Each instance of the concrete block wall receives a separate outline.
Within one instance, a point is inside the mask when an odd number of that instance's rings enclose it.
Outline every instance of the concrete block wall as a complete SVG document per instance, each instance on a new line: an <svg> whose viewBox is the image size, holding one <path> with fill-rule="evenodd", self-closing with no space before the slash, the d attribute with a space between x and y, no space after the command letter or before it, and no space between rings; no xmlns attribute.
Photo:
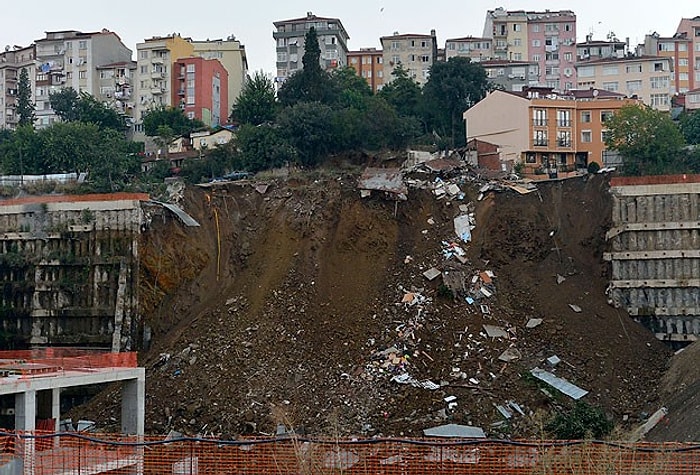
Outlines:
<svg viewBox="0 0 700 475"><path fill-rule="evenodd" d="M130 348L137 318L138 240L143 218L140 202L143 196L99 195L92 198L88 196L70 197L44 202L25 202L21 200L0 203L0 284L0 331L7 344L38 346L47 345L80 345L107 348L117 351Z"/></svg>
<svg viewBox="0 0 700 475"><path fill-rule="evenodd" d="M661 340L682 343L694 341L700 338L700 176L694 175L659 177L613 178L611 185L613 200L612 228L607 234L610 252L605 253L605 258L611 262L611 279L608 291L612 303L627 310L633 317L648 327Z"/></svg>

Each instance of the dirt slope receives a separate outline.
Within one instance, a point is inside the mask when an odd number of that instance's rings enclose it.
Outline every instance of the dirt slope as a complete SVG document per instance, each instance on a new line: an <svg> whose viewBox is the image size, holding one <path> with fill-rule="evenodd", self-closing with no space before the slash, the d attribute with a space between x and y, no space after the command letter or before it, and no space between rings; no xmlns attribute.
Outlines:
<svg viewBox="0 0 700 475"><path fill-rule="evenodd" d="M631 424L660 406L656 383L668 362L669 351L625 314L607 305L604 293L606 280L602 251L611 208L604 176L540 184L537 193L491 192L477 202L478 186L469 176L454 179L466 194L463 200L438 199L427 189L411 189L407 201L396 204L377 197L360 199L354 174L338 172L273 181L264 195L245 184L187 190L183 206L203 227L186 229L169 214L155 214L142 244L144 314L153 330L153 348L141 358L147 369L147 431L163 433L173 428L187 433L202 431L227 435L274 433L279 422L313 434L420 435L426 427L452 422L482 426L490 436L541 436L543 421L552 413L572 405L571 399L552 390L547 397L527 371L538 365L590 391L584 400L603 405L618 424L627 415ZM475 207L476 226L471 244L462 244L468 260L463 264L443 253L444 243L457 241L452 220L468 202ZM421 274L436 265L465 286L467 293L451 298L437 279L429 281ZM434 382L441 387L431 390L390 381L396 375ZM506 422L495 406L512 400L524 411ZM490 338L483 329L484 323L508 330L506 338ZM101 411L114 411L116 395L110 395L94 407ZM497 359L508 347L518 350L520 358L506 363ZM464 300L468 293L490 307L488 315ZM525 325L531 318L542 318L543 324L529 330ZM543 361L554 354L562 360L555 368ZM479 284L490 290L490 299L477 290ZM483 272L496 275L487 286ZM443 400L455 395L456 407ZM582 308L574 313L569 303Z"/></svg>

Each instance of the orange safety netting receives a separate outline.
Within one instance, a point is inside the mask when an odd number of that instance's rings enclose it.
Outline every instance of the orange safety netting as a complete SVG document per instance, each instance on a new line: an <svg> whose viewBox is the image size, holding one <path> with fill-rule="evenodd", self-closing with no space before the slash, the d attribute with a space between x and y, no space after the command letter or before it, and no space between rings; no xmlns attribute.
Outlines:
<svg viewBox="0 0 700 475"><path fill-rule="evenodd" d="M272 439L252 439L228 441L190 438L167 440L163 437L131 437L111 435L51 434L30 436L4 433L0 438L3 453L0 463L22 463L26 469L29 464L34 474L65 473L98 473L105 470L115 474L134 473L180 475L209 474L380 474L384 475L439 474L579 474L583 475L689 474L700 474L700 445L675 443L660 444L640 443L633 444L592 441L516 441L478 440L448 441L417 439L320 440L291 437Z"/></svg>
<svg viewBox="0 0 700 475"><path fill-rule="evenodd" d="M0 372L11 373L20 377L25 376L33 376L63 370L81 370L105 368L132 368L137 366L137 352L125 352L119 353L84 350L69 348L46 348L44 349L9 351L0 351Z"/></svg>

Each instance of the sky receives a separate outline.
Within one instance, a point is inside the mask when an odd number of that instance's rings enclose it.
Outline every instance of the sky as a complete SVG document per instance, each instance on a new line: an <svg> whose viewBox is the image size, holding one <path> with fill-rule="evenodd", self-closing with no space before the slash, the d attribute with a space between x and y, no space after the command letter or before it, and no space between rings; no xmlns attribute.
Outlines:
<svg viewBox="0 0 700 475"><path fill-rule="evenodd" d="M467 36L482 36L486 11L501 7L507 10L573 10L577 16L577 39L582 42L587 34L592 33L594 39L604 39L611 30L622 41L629 36L631 45L643 42L644 35L655 31L664 36L672 36L681 18L700 16L700 2L696 0L671 0L667 3L648 0L507 0L500 1L478 0L358 0L330 2L326 0L290 1L286 0L211 2L201 4L191 0L123 0L109 3L103 0L34 0L28 8L1 6L0 48L9 45L25 46L45 36L45 32L62 30L97 31L105 28L118 34L126 46L135 52L137 43L153 36L164 36L174 32L198 40L225 38L232 34L245 45L250 71L263 71L272 75L275 71L275 43L272 37L274 21L302 17L311 12L318 16L339 18L350 36L348 47L354 51L366 46L380 48L379 37L396 33L426 33L436 29L439 47L443 47L446 39Z"/></svg>

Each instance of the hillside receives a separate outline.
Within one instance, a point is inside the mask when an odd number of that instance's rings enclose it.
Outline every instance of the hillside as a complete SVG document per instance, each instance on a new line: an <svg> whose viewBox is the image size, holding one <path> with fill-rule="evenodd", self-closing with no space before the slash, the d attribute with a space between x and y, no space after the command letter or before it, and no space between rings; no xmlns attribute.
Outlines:
<svg viewBox="0 0 700 475"><path fill-rule="evenodd" d="M603 407L624 429L661 407L658 385L671 353L641 326L605 302L606 266L602 259L610 213L607 178L601 175L538 184L538 191L523 195L510 190L488 193L477 201L482 182L469 175L452 178L465 194L464 199L438 198L427 186L436 176L416 175L406 201L396 203L377 196L361 199L357 187L357 174L347 170L273 179L266 190L243 182L218 185L209 189L187 188L181 204L202 226L187 229L169 214L154 215L141 245L143 311L152 330L152 348L141 357L147 369L146 431L160 433L173 429L187 433L208 432L226 435L275 433L278 423L314 434L421 435L424 428L450 422L478 425L493 437L529 437L541 435L544 421L556 411L570 407L574 401L530 376L530 368L544 368L590 392L583 400ZM471 243L459 243L466 254L459 261L449 243L458 243L453 221L463 210L476 213ZM452 296L439 277L430 282L422 273L434 266L448 273L448 285L466 290ZM92 411L116 413L116 392L92 405ZM505 330L504 336L489 337L483 324ZM391 381L393 377L412 378L416 386ZM507 421L496 406L505 406L513 416ZM555 354L561 360L555 367L544 361ZM440 387L434 390L420 387L426 379ZM506 363L498 358L510 347L511 360ZM537 327L525 327L530 319L543 319ZM465 296L482 299L470 305Z"/></svg>

